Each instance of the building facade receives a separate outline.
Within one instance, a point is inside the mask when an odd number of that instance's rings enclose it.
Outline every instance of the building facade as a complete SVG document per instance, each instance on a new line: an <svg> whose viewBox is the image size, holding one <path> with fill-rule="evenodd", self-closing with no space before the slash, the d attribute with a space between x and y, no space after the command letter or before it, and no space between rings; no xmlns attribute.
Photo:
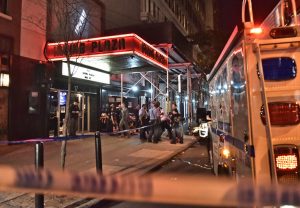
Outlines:
<svg viewBox="0 0 300 208"><path fill-rule="evenodd" d="M8 2L5 0L1 0L0 3L0 56L0 118L0 139L3 140L7 139L8 135L8 127L9 93L9 79L11 71L11 63L13 54L18 54L20 46L19 47L20 33L21 7L16 1L12 1Z"/></svg>
<svg viewBox="0 0 300 208"><path fill-rule="evenodd" d="M97 0L80 1L76 0L70 1L50 0L46 2L48 6L47 19L47 33L46 37L47 41L52 43L57 42L67 42L98 37L103 35L103 15L104 11L103 4ZM81 113L78 122L78 132L95 131L97 128L97 124L99 92L101 84L101 81L86 79L82 74L93 74L98 73L94 70L76 66L76 62L83 65L88 63L83 59L79 59L75 57L70 60L71 64L70 64L72 76L71 87L71 104L75 99L78 100ZM51 79L49 82L49 101L48 112L49 121L47 126L51 134L57 135L61 128L65 117L67 106L66 98L68 91L68 67L66 59L62 61L48 62L47 70ZM64 57L68 57L65 53ZM71 49L69 51L71 54Z"/></svg>
<svg viewBox="0 0 300 208"><path fill-rule="evenodd" d="M121 1L117 0L102 0L105 6L105 29L108 30L135 25L142 23L151 23L172 22L181 33L186 37L198 32L204 28L213 29L214 25L213 10L213 1L211 0L206 1L196 0L125 0Z"/></svg>
<svg viewBox="0 0 300 208"><path fill-rule="evenodd" d="M197 33L200 29L214 27L210 17L211 3L204 4L198 0L188 1L180 0L167 0L163 1L153 0L107 0L69 1L67 10L62 10L62 1L48 0L0 0L0 117L0 140L11 140L44 137L48 136L51 123L50 117L54 112L58 117L58 126L63 119L64 109L64 98L67 87L67 76L63 74L63 62L48 62L44 55L44 48L47 42L56 42L92 38L111 34L115 31L120 34L129 33L136 33L150 43L155 45L161 52L168 53L170 48L169 62L179 63L184 62L194 63L190 35ZM99 113L99 108L108 107L110 100L118 104L120 93L120 76L114 75L111 79L112 84L108 84L90 81L83 79L74 78L72 82L72 94L82 99L82 117L80 123L82 131L92 131L97 129L96 125ZM141 78L135 74L125 77L125 94L135 99L130 101L132 107L137 106L136 97L146 97L147 86L144 85L145 94L138 94L130 90L130 85ZM174 75L183 73L182 69L172 68ZM119 62L119 64L130 68L131 61ZM71 19L70 24L66 26L66 19ZM106 66L96 65L99 69ZM167 49L169 43L173 46ZM106 91L110 89L110 94Z"/></svg>
<svg viewBox="0 0 300 208"><path fill-rule="evenodd" d="M170 79L177 80L178 75L182 74L182 87L183 91L179 93L172 90L168 92L171 101L176 101L181 107L181 112L188 116L188 105L196 107L196 103L192 103L188 104L188 102L196 102L197 93L191 89L187 90L188 83L187 79L187 71L191 70L192 74L201 72L197 66L197 54L202 52L196 44L194 46L192 36L204 30L214 29L214 0L205 1L197 0L125 0L121 1L115 0L102 0L105 6L105 34L119 34L125 31L128 32L130 31L138 34L150 43L155 45L161 50L169 55L169 65ZM160 85L159 89L166 89L165 81L167 80L166 76L161 75L162 79L160 79L155 76L150 78L155 82ZM159 96L161 103L166 107L165 96ZM177 89L177 81L171 89ZM151 98L156 98L157 89L155 95ZM187 99L189 93L189 98Z"/></svg>
<svg viewBox="0 0 300 208"><path fill-rule="evenodd" d="M57 71L55 64L47 62L44 53L45 44L49 41L58 40L63 40L67 37L71 40L80 34L82 38L93 37L101 35L102 7L101 2L94 0L86 1L80 4L76 0L67 2L71 8L69 14L73 15L73 25L63 31L61 25L57 24L57 20L61 21L56 14L63 14L59 6L54 9L55 1L37 0L1 0L0 3L0 106L0 140L15 140L42 137L47 137L49 134L49 112L51 108L51 89L55 84L65 82L57 80L63 80L61 73ZM90 22L86 22L82 19L88 19ZM55 77L56 73L60 75L58 78ZM74 8L75 2L78 7ZM61 15L63 18L67 15ZM86 18L90 15L91 18ZM60 86L64 84L57 84Z"/></svg>
<svg viewBox="0 0 300 208"><path fill-rule="evenodd" d="M1 109L0 139L5 140L15 138L29 138L33 136L42 136L44 132L44 127L40 125L43 116L45 116L44 111L46 105L42 105L40 98L42 93L36 90L35 81L37 77L36 68L40 60L44 60L42 49L46 41L45 36L45 31L44 27L46 18L46 7L43 1L35 1L24 0L20 1L14 0L8 1L0 0L0 34L1 78L0 82L1 87L0 91ZM40 18L44 20L37 25L32 25L34 18ZM30 13L31 9L34 9L35 13ZM36 107L34 114L31 109Z"/></svg>

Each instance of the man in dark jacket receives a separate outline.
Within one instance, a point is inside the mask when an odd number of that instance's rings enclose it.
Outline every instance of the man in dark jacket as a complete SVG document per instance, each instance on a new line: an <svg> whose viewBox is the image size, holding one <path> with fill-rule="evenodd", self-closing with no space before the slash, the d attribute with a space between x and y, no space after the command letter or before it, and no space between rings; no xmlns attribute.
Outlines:
<svg viewBox="0 0 300 208"><path fill-rule="evenodd" d="M78 121L80 110L78 105L78 101L79 100L75 99L73 104L70 107L70 111L69 109L70 114L70 118L69 131L70 136L76 136L76 132L78 127Z"/></svg>
<svg viewBox="0 0 300 208"><path fill-rule="evenodd" d="M173 131L173 135L172 139L171 144L176 144L177 138L182 145L183 142L183 130L181 122L181 116L178 111L176 104L173 104L172 108L171 117Z"/></svg>

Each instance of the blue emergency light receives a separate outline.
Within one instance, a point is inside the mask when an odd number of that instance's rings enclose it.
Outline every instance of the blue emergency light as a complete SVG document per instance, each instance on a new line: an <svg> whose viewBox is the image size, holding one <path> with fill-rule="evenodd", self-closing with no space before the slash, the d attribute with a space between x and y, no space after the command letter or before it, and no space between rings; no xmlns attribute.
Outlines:
<svg viewBox="0 0 300 208"><path fill-rule="evenodd" d="M275 58L271 58L263 59L262 62L263 69L264 75L264 79L268 81L281 81L293 79L296 77L297 71L296 63L294 59L287 57L277 57Z"/></svg>

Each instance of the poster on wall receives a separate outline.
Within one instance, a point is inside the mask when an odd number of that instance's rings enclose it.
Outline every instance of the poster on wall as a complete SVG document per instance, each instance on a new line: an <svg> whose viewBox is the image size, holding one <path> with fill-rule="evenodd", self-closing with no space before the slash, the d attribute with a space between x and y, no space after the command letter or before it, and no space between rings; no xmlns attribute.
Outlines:
<svg viewBox="0 0 300 208"><path fill-rule="evenodd" d="M115 98L113 97L109 97L109 103L114 103L115 102Z"/></svg>
<svg viewBox="0 0 300 208"><path fill-rule="evenodd" d="M7 140L8 126L8 89L1 89L0 87L0 140Z"/></svg>

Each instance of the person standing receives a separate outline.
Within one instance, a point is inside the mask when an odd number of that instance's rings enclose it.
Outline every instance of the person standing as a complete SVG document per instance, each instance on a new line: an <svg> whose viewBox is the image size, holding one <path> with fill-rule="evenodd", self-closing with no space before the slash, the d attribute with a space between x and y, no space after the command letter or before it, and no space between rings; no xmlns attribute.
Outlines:
<svg viewBox="0 0 300 208"><path fill-rule="evenodd" d="M130 129L129 128L128 121L129 117L128 110L125 104L123 102L121 105L121 117L119 126L120 130L121 131ZM128 138L129 136L129 132L127 132L127 136ZM124 133L124 137L126 134L126 133Z"/></svg>
<svg viewBox="0 0 300 208"><path fill-rule="evenodd" d="M143 127L147 125L147 119L148 115L147 111L146 104L143 104L140 110L139 111L138 115L139 115L140 126ZM146 130L147 129L144 128L140 129L140 138L141 140L145 140L146 138Z"/></svg>
<svg viewBox="0 0 300 208"><path fill-rule="evenodd" d="M122 108L121 110L121 104L117 104L119 105L117 106L115 111L116 119L116 123L117 131L121 130L120 129L119 126L121 118L121 112Z"/></svg>
<svg viewBox="0 0 300 208"><path fill-rule="evenodd" d="M147 140L148 142L152 142L152 137L154 133L155 126L154 125L156 120L155 107L154 108L155 101L152 101L151 104L149 111L149 119L150 117L149 123L150 127L149 128L149 134Z"/></svg>
<svg viewBox="0 0 300 208"><path fill-rule="evenodd" d="M162 134L165 130L166 128L168 132L168 134L170 141L172 141L173 135L172 133L171 120L168 114L167 114L163 112L161 114L161 122Z"/></svg>
<svg viewBox="0 0 300 208"><path fill-rule="evenodd" d="M176 144L176 143L177 138L182 145L183 142L183 131L181 121L181 117L178 111L176 104L173 104L172 107L171 118L173 130L173 135L172 139L171 144Z"/></svg>
<svg viewBox="0 0 300 208"><path fill-rule="evenodd" d="M118 127L117 127L118 125L116 112L116 108L115 108L114 104L111 104L110 109L110 117L112 124L113 128L113 132L114 130L117 131Z"/></svg>
<svg viewBox="0 0 300 208"><path fill-rule="evenodd" d="M70 136L76 136L76 132L78 127L78 121L80 110L78 104L78 99L75 99L73 104L70 107L70 117L69 132Z"/></svg>
<svg viewBox="0 0 300 208"><path fill-rule="evenodd" d="M48 129L53 130L54 136L55 137L59 136L58 135L58 119L56 115L56 112L51 112L50 115L50 119L49 126L50 128Z"/></svg>
<svg viewBox="0 0 300 208"><path fill-rule="evenodd" d="M161 140L160 137L162 132L161 125L161 116L160 118L161 114L160 103L159 101L156 101L154 105L155 122L154 123L154 132L153 143L157 143Z"/></svg>
<svg viewBox="0 0 300 208"><path fill-rule="evenodd" d="M139 111L141 108L142 107L138 104L134 109L134 113L135 121L134 127L136 128L140 127L141 123L140 122L139 115Z"/></svg>

